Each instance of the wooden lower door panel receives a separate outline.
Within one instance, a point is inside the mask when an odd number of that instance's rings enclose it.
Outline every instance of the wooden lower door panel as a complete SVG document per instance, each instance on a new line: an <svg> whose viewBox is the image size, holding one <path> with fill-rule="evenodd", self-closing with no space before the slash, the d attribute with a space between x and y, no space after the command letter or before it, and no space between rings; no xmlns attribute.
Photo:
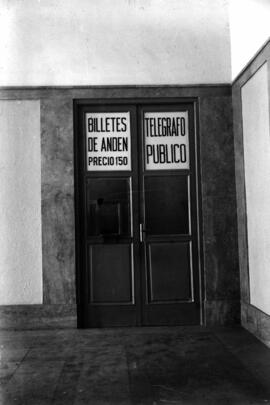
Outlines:
<svg viewBox="0 0 270 405"><path fill-rule="evenodd" d="M146 281L145 302L143 306L143 324L148 325L165 325L196 324L199 322L198 307L194 302L194 298L191 253L191 241L181 241L175 242L165 241L163 242L151 242L147 243L146 248L147 252L146 257L147 268L146 275Z"/></svg>
<svg viewBox="0 0 270 405"><path fill-rule="evenodd" d="M143 315L143 325L155 326L170 325L196 325L200 324L200 315L199 304L194 302L189 303L175 304L167 304L152 304L148 305L144 308Z"/></svg>
<svg viewBox="0 0 270 405"><path fill-rule="evenodd" d="M138 323L135 305L123 306L112 305L108 306L98 306L92 305L78 304L78 311L79 317L80 327L87 328L117 327L132 326L138 326Z"/></svg>
<svg viewBox="0 0 270 405"><path fill-rule="evenodd" d="M110 305L123 304L130 305L134 303L134 274L132 252L132 245L120 243L122 244L107 244L103 245L99 244L93 245L89 245L89 272L90 276L89 285L89 289L90 295L89 300L91 304L100 305Z"/></svg>
<svg viewBox="0 0 270 405"><path fill-rule="evenodd" d="M190 300L192 299L192 284L190 262L190 242L179 242L175 243L167 242L161 243L148 243L147 268L148 266L147 283L148 289L147 294L149 303L167 303L167 304Z"/></svg>
<svg viewBox="0 0 270 405"><path fill-rule="evenodd" d="M89 278L87 281L88 286L87 309L89 316L89 324L94 327L107 326L113 326L136 325L136 311L134 293L134 272L133 247L131 243L121 243L91 244L88 245L88 270Z"/></svg>

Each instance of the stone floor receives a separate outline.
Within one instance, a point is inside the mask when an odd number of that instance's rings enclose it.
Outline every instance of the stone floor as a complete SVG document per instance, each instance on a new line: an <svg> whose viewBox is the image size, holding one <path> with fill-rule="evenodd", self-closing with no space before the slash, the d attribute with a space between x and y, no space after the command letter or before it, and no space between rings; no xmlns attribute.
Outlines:
<svg viewBox="0 0 270 405"><path fill-rule="evenodd" d="M242 328L226 329L208 329L196 327L181 327L159 328L137 328L77 330L22 331L0 331L0 405L38 405L49 404L60 405L111 405L115 404L130 405L162 405L183 404L214 405L233 404L238 405L270 403L270 350Z"/></svg>

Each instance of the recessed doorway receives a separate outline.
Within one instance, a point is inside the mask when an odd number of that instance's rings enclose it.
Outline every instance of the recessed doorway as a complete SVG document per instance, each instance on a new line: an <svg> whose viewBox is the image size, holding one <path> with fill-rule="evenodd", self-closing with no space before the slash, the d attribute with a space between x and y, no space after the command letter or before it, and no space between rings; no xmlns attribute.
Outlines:
<svg viewBox="0 0 270 405"><path fill-rule="evenodd" d="M78 327L87 327L199 324L201 320L200 293L198 194L198 166L194 102L181 101L173 102L119 102L95 104L91 101L77 100L75 104L75 168L76 224L77 286L78 312Z"/></svg>

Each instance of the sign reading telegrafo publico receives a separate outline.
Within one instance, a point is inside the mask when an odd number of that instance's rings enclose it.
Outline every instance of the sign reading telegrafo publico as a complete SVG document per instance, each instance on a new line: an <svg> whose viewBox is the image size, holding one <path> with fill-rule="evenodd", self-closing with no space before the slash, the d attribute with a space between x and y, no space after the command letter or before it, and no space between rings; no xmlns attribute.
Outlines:
<svg viewBox="0 0 270 405"><path fill-rule="evenodd" d="M189 169L189 146L188 115L188 111L175 112L144 112L144 130L145 152L145 166L146 170L158 170L181 169Z"/></svg>

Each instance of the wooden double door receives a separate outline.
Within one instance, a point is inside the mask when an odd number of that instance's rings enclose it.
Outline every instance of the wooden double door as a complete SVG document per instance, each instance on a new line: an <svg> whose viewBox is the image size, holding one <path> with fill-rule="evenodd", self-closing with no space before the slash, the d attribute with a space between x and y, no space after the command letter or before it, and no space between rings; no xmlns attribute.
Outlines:
<svg viewBox="0 0 270 405"><path fill-rule="evenodd" d="M77 100L75 104L75 171L77 283L78 327L200 324L200 300L197 175L194 104L186 102L168 103L128 103L98 104Z"/></svg>

